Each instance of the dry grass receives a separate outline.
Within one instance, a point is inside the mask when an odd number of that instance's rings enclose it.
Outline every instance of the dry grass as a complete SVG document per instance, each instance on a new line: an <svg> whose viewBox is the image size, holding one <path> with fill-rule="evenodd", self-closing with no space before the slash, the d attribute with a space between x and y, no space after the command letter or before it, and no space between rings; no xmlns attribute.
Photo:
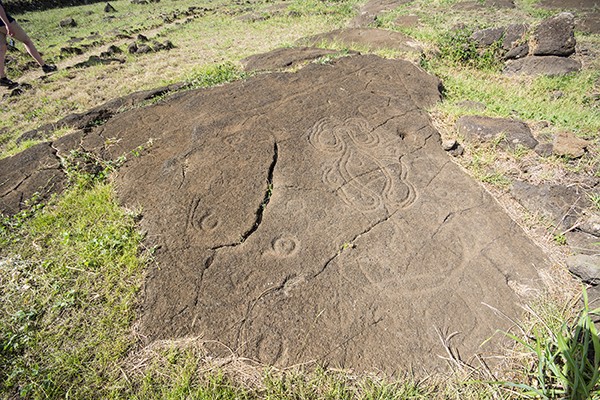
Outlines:
<svg viewBox="0 0 600 400"><path fill-rule="evenodd" d="M151 40L155 37L160 41L171 40L177 47L171 50L143 55L120 55L127 61L123 64L100 65L82 69L65 70L70 66L104 50L110 43L85 54L58 62L59 72L41 80L41 72L31 71L22 76L18 81L31 83L34 87L19 97L5 99L0 102L1 126L8 130L2 150L5 156L22 150L24 146L15 147L14 139L23 133L49 122L53 122L73 112L81 112L118 97L140 90L154 88L171 83L183 81L196 70L212 64L220 64L227 61L237 63L244 57L287 45L301 38L339 27L340 20L328 15L309 15L298 18L283 16L275 16L266 21L244 22L233 16L218 13L207 15L185 24L170 24L145 32ZM114 40L126 51L125 44L132 41ZM123 1L114 4L117 8L126 6Z"/></svg>

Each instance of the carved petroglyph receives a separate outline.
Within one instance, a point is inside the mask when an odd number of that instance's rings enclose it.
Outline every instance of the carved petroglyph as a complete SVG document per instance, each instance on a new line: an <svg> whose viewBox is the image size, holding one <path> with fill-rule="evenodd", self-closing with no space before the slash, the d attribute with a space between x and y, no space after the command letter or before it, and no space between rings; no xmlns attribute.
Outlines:
<svg viewBox="0 0 600 400"><path fill-rule="evenodd" d="M194 199L190 206L190 211L188 217L188 226L191 227L197 231L208 232L214 231L220 224L220 219L210 210L206 210L201 207L201 199Z"/></svg>
<svg viewBox="0 0 600 400"><path fill-rule="evenodd" d="M400 157L386 149L379 133L372 129L368 121L362 118L352 118L345 121L340 121L334 118L325 118L318 121L309 132L308 139L311 145L319 151L332 156L333 161L325 165L322 176L323 183L336 192L345 203L365 212L375 211L384 207L391 209L407 208L414 202L416 195L413 185L408 181L408 169L401 161ZM381 154L388 155L382 158Z"/></svg>
<svg viewBox="0 0 600 400"><path fill-rule="evenodd" d="M199 223L200 229L206 231L210 231L214 230L219 226L220 222L220 220L214 215L211 212L207 212L200 218Z"/></svg>
<svg viewBox="0 0 600 400"><path fill-rule="evenodd" d="M277 257L284 258L292 256L296 254L298 250L300 245L298 239L294 237L290 236L281 236L271 241L271 247L268 252L268 253Z"/></svg>

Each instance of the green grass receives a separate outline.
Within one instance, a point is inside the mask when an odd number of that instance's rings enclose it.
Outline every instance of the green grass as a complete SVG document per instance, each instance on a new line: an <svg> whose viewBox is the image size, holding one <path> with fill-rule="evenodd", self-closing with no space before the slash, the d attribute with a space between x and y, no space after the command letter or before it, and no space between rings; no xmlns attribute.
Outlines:
<svg viewBox="0 0 600 400"><path fill-rule="evenodd" d="M144 256L140 254L141 237L135 230L135 215L127 213L118 206L111 186L105 183L95 183L91 188L77 186L70 190L55 203L37 212L31 217L24 215L4 219L0 232L0 380L0 393L17 393L35 398L57 398L69 393L77 398L91 397L104 389L105 382L115 373L116 361L122 358L134 342L129 332L134 315L133 308L145 265Z"/></svg>
<svg viewBox="0 0 600 400"><path fill-rule="evenodd" d="M536 320L529 335L525 338L506 333L531 355L535 363L527 368L527 377L525 382L500 382L505 386L517 388L522 390L522 396L530 398L553 399L559 398L575 400L600 399L600 339L598 331L593 321L594 317L600 316L600 308L590 309L586 290L583 288L583 307L578 316L571 321L547 321L535 313Z"/></svg>
<svg viewBox="0 0 600 400"><path fill-rule="evenodd" d="M589 104L589 96L593 89L594 82L600 77L600 71L586 71L578 74L560 77L510 78L483 71L442 67L436 70L443 79L446 92L446 98L440 109L450 114L458 114L462 112L455 104L463 100L479 101L486 105L485 115L496 117L515 117L528 121L547 121L559 128L569 129L588 139L600 139L600 113L593 112ZM556 91L561 91L564 95L558 99L552 99L551 94Z"/></svg>

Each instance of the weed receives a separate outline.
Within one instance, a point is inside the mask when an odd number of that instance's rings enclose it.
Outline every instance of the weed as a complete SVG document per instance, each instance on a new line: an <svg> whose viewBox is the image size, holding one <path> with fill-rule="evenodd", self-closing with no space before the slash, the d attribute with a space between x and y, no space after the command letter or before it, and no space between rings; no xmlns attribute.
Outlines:
<svg viewBox="0 0 600 400"><path fill-rule="evenodd" d="M556 244L560 246L563 246L567 244L567 240L565 235L561 233L557 233L553 235L553 239Z"/></svg>
<svg viewBox="0 0 600 400"><path fill-rule="evenodd" d="M573 323L564 322L557 327L546 323L540 319L530 335L523 339L509 333L504 333L514 340L533 356L535 363L527 373L530 383L498 382L505 386L520 389L525 397L549 399L560 398L579 400L600 398L600 340L597 329L593 321L593 316L600 316L600 308L590 310L586 291L583 287L583 309Z"/></svg>
<svg viewBox="0 0 600 400"><path fill-rule="evenodd" d="M240 70L231 62L227 62L221 64L211 65L192 71L186 79L191 88L202 88L215 86L221 84L228 83L236 80L243 79L248 75Z"/></svg>
<svg viewBox="0 0 600 400"><path fill-rule="evenodd" d="M114 371L113 364L125 354L131 343L128 333L133 316L134 299L141 282L141 271L144 261L139 255L140 236L134 231L134 219L120 210L109 184L96 183L90 187L73 187L61 199L24 219L24 214L12 218L12 223L4 223L0 235L0 345L0 392L11 398L18 395L34 398L50 398L69 397L84 398L99 397L97 389Z"/></svg>
<svg viewBox="0 0 600 400"><path fill-rule="evenodd" d="M438 40L439 53L438 58L454 66L464 66L482 70L497 71L502 67L501 56L501 40L483 49L478 49L476 43L471 37L473 33L473 29L469 28L463 28L449 31L441 35Z"/></svg>
<svg viewBox="0 0 600 400"><path fill-rule="evenodd" d="M77 187L83 188L92 186L96 183L105 181L109 174L119 168L125 161L125 157L120 157L115 160L105 161L93 153L79 150L72 150L67 157L62 159L63 168L71 184Z"/></svg>
<svg viewBox="0 0 600 400"><path fill-rule="evenodd" d="M592 193L588 195L588 196L591 202L596 211L600 211L600 193Z"/></svg>

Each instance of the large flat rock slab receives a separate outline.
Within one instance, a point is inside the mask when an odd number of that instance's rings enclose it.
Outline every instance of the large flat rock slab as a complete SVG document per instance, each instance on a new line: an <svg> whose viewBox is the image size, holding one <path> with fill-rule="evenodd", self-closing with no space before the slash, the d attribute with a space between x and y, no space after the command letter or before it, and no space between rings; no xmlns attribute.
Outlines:
<svg viewBox="0 0 600 400"><path fill-rule="evenodd" d="M405 4L412 2L412 0L370 0L362 6L359 11L357 16L350 21L349 27L356 28L367 27L376 21L378 16L386 12L391 11Z"/></svg>
<svg viewBox="0 0 600 400"><path fill-rule="evenodd" d="M28 207L29 200L42 201L49 199L52 194L59 193L64 189L67 179L55 150L49 143L41 143L11 157L0 159L0 214L13 215Z"/></svg>
<svg viewBox="0 0 600 400"><path fill-rule="evenodd" d="M412 53L421 53L422 49L414 39L402 33L398 32L372 28L347 28L345 29L340 29L306 38L299 40L297 44L302 45L319 47L323 43L327 43L340 44L348 47L361 46L373 50L389 49Z"/></svg>
<svg viewBox="0 0 600 400"><path fill-rule="evenodd" d="M312 64L295 73L264 74L245 81L205 90L186 92L151 107L122 113L98 129L97 136L111 139L102 152L116 155L152 140L139 157L129 159L115 179L119 196L125 206L141 208L148 246L158 246L155 265L150 270L144 290L139 324L142 335L150 340L198 336L213 344L213 352L234 353L283 367L312 360L360 370L437 369L445 365L435 354L445 354L436 330L459 333L452 342L465 358L497 349L499 337L480 347L498 329L508 329L507 320L495 314L485 303L515 317L520 314L521 295L539 284L537 270L548 264L548 260L481 187L452 163L440 145L440 138L424 109L439 100L439 81L409 62L383 59L373 56L350 56L326 65ZM81 141L90 148L93 134Z"/></svg>
<svg viewBox="0 0 600 400"><path fill-rule="evenodd" d="M265 53L253 55L241 60L243 66L245 71L274 71L297 67L305 63L313 61L326 56L334 56L339 53L334 50L306 47L300 47L296 48L281 48Z"/></svg>

